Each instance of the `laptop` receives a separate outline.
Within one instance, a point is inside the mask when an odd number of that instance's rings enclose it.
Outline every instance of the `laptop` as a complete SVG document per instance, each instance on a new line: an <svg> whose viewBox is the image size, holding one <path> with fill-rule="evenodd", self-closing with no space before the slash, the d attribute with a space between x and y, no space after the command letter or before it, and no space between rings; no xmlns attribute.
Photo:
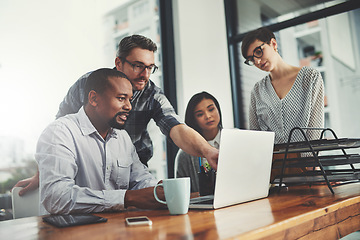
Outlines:
<svg viewBox="0 0 360 240"><path fill-rule="evenodd" d="M223 129L221 132L221 141L219 151L218 164L214 195L204 196L191 199L189 208L194 209L216 209L245 202L267 197L268 196L274 144L274 132L258 131L235 129Z"/></svg>

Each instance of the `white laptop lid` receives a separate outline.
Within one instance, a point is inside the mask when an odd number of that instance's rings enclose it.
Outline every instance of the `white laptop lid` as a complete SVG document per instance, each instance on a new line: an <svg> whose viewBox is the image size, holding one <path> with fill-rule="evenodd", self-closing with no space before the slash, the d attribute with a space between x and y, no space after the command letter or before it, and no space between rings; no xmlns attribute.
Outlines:
<svg viewBox="0 0 360 240"><path fill-rule="evenodd" d="M244 202L266 197L268 196L270 178L275 134L272 132L232 129L223 129L221 133L221 139L219 151L218 165L215 188L213 205L208 207L215 209ZM192 204L190 208L208 208L200 204Z"/></svg>

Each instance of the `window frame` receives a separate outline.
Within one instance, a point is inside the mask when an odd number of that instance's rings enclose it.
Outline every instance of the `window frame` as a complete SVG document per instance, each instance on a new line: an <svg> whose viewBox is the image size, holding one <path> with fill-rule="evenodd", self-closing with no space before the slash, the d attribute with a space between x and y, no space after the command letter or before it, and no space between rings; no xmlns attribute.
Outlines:
<svg viewBox="0 0 360 240"><path fill-rule="evenodd" d="M236 0L224 0L228 46L230 77L232 91L232 95L234 118L234 124L236 128L245 129L245 111L242 99L242 89L241 85L242 81L241 76L241 71L242 63L239 58L240 54L237 44L239 44L248 32L241 33L237 33L238 16ZM356 0L350 0L339 4L306 14L305 14L292 19L265 26L269 29L274 32L315 20L320 19L360 8L360 1Z"/></svg>
<svg viewBox="0 0 360 240"><path fill-rule="evenodd" d="M176 82L175 52L174 41L173 16L173 12L172 1L166 0L159 0L160 20L161 37L162 53L162 59L163 83L164 93L174 108L177 113L177 105ZM175 158L179 148L169 139L166 143L167 159L167 172L168 178L174 178L174 166Z"/></svg>

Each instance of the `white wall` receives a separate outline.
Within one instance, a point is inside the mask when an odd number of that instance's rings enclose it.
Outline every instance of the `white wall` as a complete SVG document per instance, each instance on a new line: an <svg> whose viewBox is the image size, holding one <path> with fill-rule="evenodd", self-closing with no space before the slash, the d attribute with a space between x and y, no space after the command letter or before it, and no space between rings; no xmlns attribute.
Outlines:
<svg viewBox="0 0 360 240"><path fill-rule="evenodd" d="M38 137L42 131L55 117L59 104L65 95L69 87L83 74L88 71L103 66L104 59L103 52L103 35L101 29L102 20L99 15L96 0L79 0L75 1L69 0L58 1L38 0L34 1L22 0L0 0L0 84L1 88L0 101L1 116L0 121L0 137L14 136L25 139L26 151L34 152Z"/></svg>
<svg viewBox="0 0 360 240"><path fill-rule="evenodd" d="M25 139L26 151L33 152L38 138L44 128L54 119L59 105L70 86L85 72L101 67L114 67L105 65L107 61L103 48L104 44L103 23L102 15L111 8L120 2L109 0L103 5L97 0L57 1L39 0L35 1L19 0L0 0L0 82L2 93L0 97L0 107L2 114L0 122L0 137L17 136ZM205 90L214 95L220 102L223 114L223 122L225 127L233 127L233 119L225 23L223 0L206 0L196 1L182 0L174 2L176 33L177 75L179 94L179 114L183 116L187 102L194 93ZM198 12L202 13L200 18Z"/></svg>
<svg viewBox="0 0 360 240"><path fill-rule="evenodd" d="M192 95L201 91L207 91L216 97L221 107L224 127L231 128L234 126L233 119L230 78L228 56L224 4L222 0L173 0L176 67L176 72L178 103L178 111L179 115L184 116L185 109L188 102Z"/></svg>

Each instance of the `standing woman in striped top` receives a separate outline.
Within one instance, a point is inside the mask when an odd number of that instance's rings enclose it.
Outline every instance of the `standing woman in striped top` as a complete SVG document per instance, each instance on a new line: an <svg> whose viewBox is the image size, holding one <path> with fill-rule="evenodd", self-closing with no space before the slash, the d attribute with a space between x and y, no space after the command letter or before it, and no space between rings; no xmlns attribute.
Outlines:
<svg viewBox="0 0 360 240"><path fill-rule="evenodd" d="M282 143L287 142L290 130L295 127L315 127L319 128L324 126L324 89L323 80L320 73L316 70L310 67L303 67L301 68L287 64L279 54L277 49L278 45L273 32L265 28L259 28L247 34L244 38L242 44L242 54L246 60L245 63L253 67L253 65L263 71L270 73L260 81L256 83L251 93L251 99L249 117L250 129L275 132L275 143ZM318 139L321 131L307 130L306 134L309 139ZM303 141L304 139L299 131L295 131L291 141Z"/></svg>

